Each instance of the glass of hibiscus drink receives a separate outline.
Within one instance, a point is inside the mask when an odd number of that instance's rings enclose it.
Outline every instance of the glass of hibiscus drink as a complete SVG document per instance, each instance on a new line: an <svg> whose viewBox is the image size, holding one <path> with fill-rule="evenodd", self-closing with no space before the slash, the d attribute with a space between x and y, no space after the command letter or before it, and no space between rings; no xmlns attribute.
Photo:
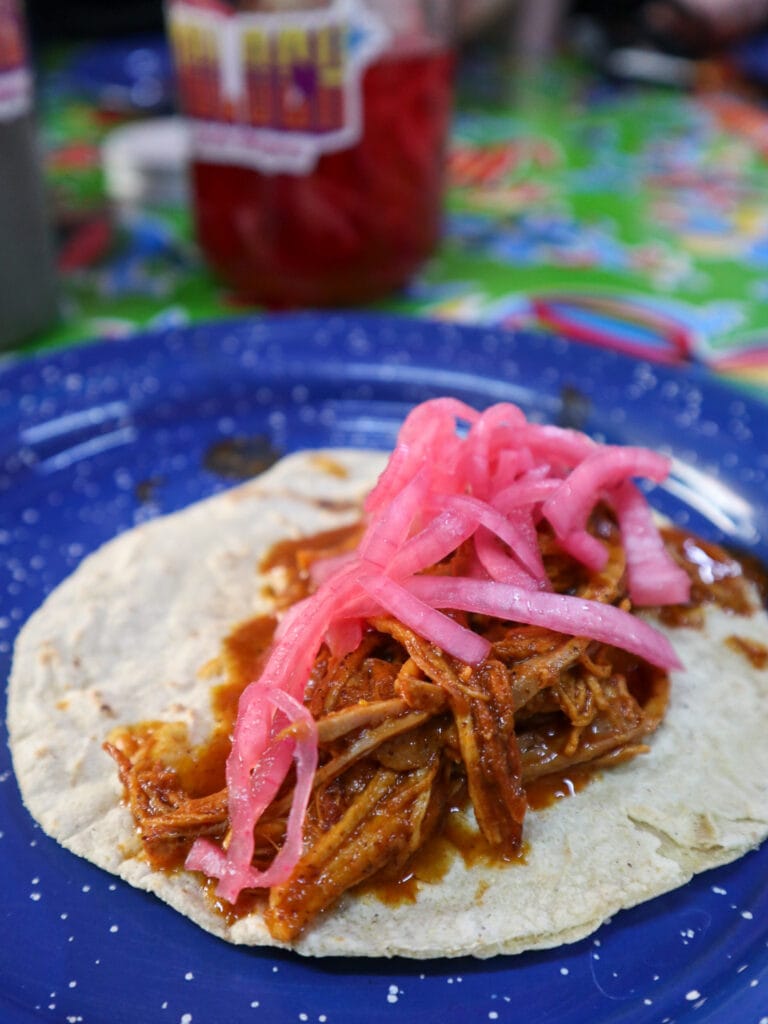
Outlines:
<svg viewBox="0 0 768 1024"><path fill-rule="evenodd" d="M242 300L278 307L345 305L375 300L404 285L434 250L440 234L445 150L451 113L453 56L451 47L454 0L252 0L240 4L222 0L168 0L168 22L177 71L180 108L189 120L193 155L191 171L198 240L210 264Z"/></svg>

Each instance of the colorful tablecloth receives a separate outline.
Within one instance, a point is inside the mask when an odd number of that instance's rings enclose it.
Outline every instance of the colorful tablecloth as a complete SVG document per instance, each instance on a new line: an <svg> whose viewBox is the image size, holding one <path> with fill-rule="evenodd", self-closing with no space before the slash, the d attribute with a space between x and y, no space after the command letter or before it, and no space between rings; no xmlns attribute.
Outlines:
<svg viewBox="0 0 768 1024"><path fill-rule="evenodd" d="M579 68L557 66L517 93L514 101L472 100L472 87L459 101L451 148L445 241L437 255L405 292L382 304L384 309L463 321L552 330L587 343L619 348L652 360L700 364L768 397L768 109L735 93L709 91L694 95L658 90L607 87ZM116 217L106 192L99 148L119 119L65 88L58 71L43 81L41 110L49 172L60 227L63 308L61 321L32 343L35 348L242 312L210 275L196 252L186 204L132 210L131 217Z"/></svg>

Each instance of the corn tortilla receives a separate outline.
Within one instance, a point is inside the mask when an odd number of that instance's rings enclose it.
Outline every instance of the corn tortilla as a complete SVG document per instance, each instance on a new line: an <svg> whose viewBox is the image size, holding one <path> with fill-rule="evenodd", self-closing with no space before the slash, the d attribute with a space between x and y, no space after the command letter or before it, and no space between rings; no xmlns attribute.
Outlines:
<svg viewBox="0 0 768 1024"><path fill-rule="evenodd" d="M113 763L101 745L114 726L156 719L185 722L193 743L204 740L211 726L210 677L201 672L237 623L271 609L259 564L263 555L276 541L329 529L357 519L361 502L383 466L383 455L352 450L292 454L257 479L123 534L88 557L27 622L17 641L9 687L8 723L15 770L25 804L44 830L69 850L162 899L208 931L236 944L276 946L257 910L232 922L215 910L193 874L153 872L143 856ZM481 957L560 945L586 936L616 912L685 884L695 873L732 861L760 843L768 832L768 674L724 642L731 634L767 644L768 620L763 609L750 616L734 616L712 606L702 629L675 628L668 633L686 669L673 674L671 706L646 755L603 773L575 796L527 816L525 861L506 866L466 865L456 856L441 882L421 885L416 902L386 905L371 894L348 894L289 947L305 955L441 957L470 954Z"/></svg>

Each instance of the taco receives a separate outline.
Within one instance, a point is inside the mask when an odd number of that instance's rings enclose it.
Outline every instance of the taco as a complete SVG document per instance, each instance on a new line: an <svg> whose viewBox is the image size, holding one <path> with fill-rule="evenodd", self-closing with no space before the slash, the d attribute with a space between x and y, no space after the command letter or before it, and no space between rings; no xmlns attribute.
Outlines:
<svg viewBox="0 0 768 1024"><path fill-rule="evenodd" d="M29 620L17 640L9 689L8 723L15 770L24 801L44 830L73 852L157 895L207 930L235 943L282 946L313 955L489 956L557 945L586 936L615 912L685 884L694 873L734 860L768 834L768 671L768 625L756 584L732 555L679 530L657 529L635 477L665 478L669 461L643 450L600 445L581 434L531 424L511 405L496 406L482 414L447 398L419 406L405 422L392 457L354 449L296 453L252 481L121 535L87 558Z"/></svg>

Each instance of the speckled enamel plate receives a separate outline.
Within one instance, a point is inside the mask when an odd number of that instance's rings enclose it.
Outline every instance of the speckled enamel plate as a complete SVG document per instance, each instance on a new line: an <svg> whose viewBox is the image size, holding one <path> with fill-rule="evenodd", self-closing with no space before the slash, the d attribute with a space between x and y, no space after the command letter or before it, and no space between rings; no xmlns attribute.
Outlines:
<svg viewBox="0 0 768 1024"><path fill-rule="evenodd" d="M381 317L303 315L229 322L86 346L5 367L0 376L0 660L7 676L15 633L45 595L99 543L147 518L171 511L236 482L233 475L266 455L322 445L390 446L403 415L418 400L449 392L481 407L499 399L517 401L534 418L578 426L610 441L650 445L674 456L675 472L656 502L675 521L768 558L768 408L693 371L675 371L547 338ZM572 1024L768 1023L768 848L698 877L685 888L621 914L589 939L553 951L485 961L308 961L289 954L232 947L206 934L171 909L62 850L35 826L21 805L5 741L0 750L0 864L2 868L0 1019L6 1024L52 1021L74 1024L257 1024L487 1021Z"/></svg>

